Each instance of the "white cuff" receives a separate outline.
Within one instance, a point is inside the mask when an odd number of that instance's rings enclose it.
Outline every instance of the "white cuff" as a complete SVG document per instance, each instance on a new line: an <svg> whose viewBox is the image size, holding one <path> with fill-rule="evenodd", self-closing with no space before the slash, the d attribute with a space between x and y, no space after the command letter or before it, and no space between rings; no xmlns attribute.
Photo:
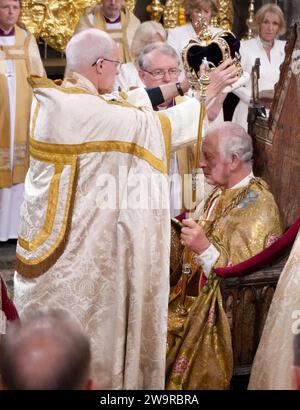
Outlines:
<svg viewBox="0 0 300 410"><path fill-rule="evenodd" d="M222 91L224 93L228 93L238 89L244 85L250 80L250 76L248 72L244 71L242 76L236 80L233 84L225 86Z"/></svg>
<svg viewBox="0 0 300 410"><path fill-rule="evenodd" d="M195 258L198 264L202 266L203 272L206 277L208 277L210 272L211 272L212 268L218 259L220 255L220 253L217 249L212 243L207 249Z"/></svg>

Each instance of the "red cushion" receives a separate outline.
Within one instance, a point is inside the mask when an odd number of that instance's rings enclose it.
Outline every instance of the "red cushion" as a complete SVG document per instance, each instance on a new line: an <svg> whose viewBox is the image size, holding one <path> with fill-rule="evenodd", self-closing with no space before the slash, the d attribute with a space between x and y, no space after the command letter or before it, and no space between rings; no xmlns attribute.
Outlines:
<svg viewBox="0 0 300 410"><path fill-rule="evenodd" d="M214 269L217 275L221 277L234 277L243 276L252 272L258 270L264 265L272 262L273 260L281 255L285 249L292 245L296 237L300 227L300 216L293 225L281 236L271 245L263 250L263 251L252 257L247 260L235 265L222 268L218 268Z"/></svg>
<svg viewBox="0 0 300 410"><path fill-rule="evenodd" d="M7 292L6 287L2 279L0 279L1 281L1 287L2 305L2 309L6 316L7 320L12 320L19 319L18 313L16 308L14 304L10 298L8 296Z"/></svg>

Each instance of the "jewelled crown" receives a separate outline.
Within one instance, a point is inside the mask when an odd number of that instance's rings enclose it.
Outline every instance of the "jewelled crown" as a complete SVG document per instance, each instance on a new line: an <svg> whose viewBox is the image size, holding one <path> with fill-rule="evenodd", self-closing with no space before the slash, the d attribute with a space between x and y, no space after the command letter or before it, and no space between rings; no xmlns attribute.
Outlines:
<svg viewBox="0 0 300 410"><path fill-rule="evenodd" d="M240 44L239 40L229 31L222 31L213 36L208 28L206 20L200 15L194 25L199 39L191 39L182 51L182 58L185 71L187 78L192 86L196 89L199 88L199 72L201 64L204 63L208 71L216 68L224 61L228 58L231 57L238 70L237 74L237 78L242 77L243 71L240 62L240 53L239 55Z"/></svg>

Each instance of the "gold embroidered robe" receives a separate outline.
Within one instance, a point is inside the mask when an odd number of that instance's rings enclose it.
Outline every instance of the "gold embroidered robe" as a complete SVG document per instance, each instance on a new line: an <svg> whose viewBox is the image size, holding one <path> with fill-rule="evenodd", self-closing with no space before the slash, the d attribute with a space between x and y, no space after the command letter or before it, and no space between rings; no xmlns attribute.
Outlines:
<svg viewBox="0 0 300 410"><path fill-rule="evenodd" d="M31 161L25 184L25 199L22 209L22 224L17 249L17 272L14 285L15 302L21 317L33 310L44 306L59 307L67 310L82 326L91 339L92 349L92 376L101 389L160 389L164 387L168 294L169 296L169 259L170 225L167 168L168 138L164 139L162 130L172 135L172 147L194 142L197 134L197 123L192 120L199 115L199 102L192 100L164 112L161 122L153 111L145 89L135 90L129 94L130 102L112 100L113 96L99 96L93 85L82 76L74 74L74 79L66 80L61 87L46 79L31 79L35 96L33 103L30 147ZM133 106L132 101L142 99L148 106Z"/></svg>
<svg viewBox="0 0 300 410"><path fill-rule="evenodd" d="M229 324L222 306L222 298L220 292L218 279L212 272L204 288L200 289L201 270L194 260L195 253L189 252L189 259L192 263L192 273L187 286L187 304L189 311L187 316L179 315L176 310L180 300L179 296L182 288L182 278L180 278L176 286L171 290L169 308L167 370L166 389L224 389L229 387L233 369L231 339ZM246 187L226 190L222 193L219 188L215 188L206 202L205 211L199 223L203 228L209 240L218 250L220 255L214 267L223 267L237 264L260 252L281 234L282 230L278 208L265 182L258 178L253 178ZM209 205L215 196L217 201L208 218L207 217Z"/></svg>

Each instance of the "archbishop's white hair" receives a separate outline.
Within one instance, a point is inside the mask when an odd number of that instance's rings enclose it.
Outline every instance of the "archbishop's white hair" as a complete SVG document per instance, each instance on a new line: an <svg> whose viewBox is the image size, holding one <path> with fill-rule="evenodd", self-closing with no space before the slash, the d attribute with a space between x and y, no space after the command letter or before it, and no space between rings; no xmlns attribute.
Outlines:
<svg viewBox="0 0 300 410"><path fill-rule="evenodd" d="M252 139L242 126L228 121L224 122L207 133L206 138L213 134L218 136L219 148L219 152L222 157L226 160L230 160L234 154L238 156L242 163L251 165L253 160L253 148Z"/></svg>
<svg viewBox="0 0 300 410"><path fill-rule="evenodd" d="M67 45L66 50L67 69L76 72L81 73L87 69L101 57L106 58L110 58L113 50L114 42L108 34L101 30L94 28L84 30L73 36Z"/></svg>

